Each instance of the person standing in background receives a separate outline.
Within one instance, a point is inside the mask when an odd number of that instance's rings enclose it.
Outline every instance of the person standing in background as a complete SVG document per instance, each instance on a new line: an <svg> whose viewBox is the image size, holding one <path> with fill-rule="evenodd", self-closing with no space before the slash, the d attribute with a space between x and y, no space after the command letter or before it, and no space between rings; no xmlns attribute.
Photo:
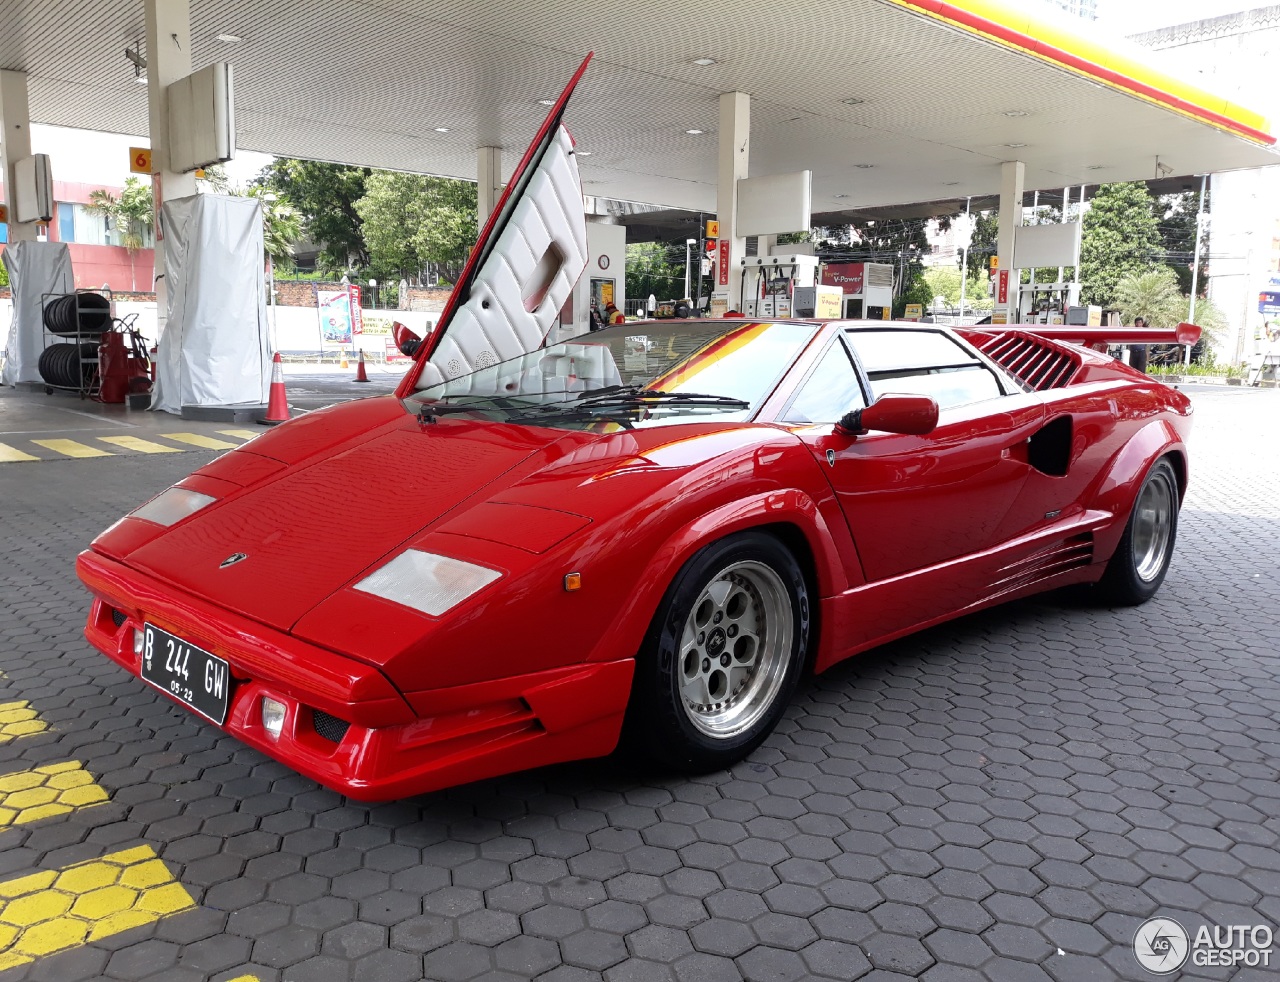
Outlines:
<svg viewBox="0 0 1280 982"><path fill-rule="evenodd" d="M1135 345L1130 347L1130 356L1129 363L1130 367L1145 373L1147 369L1148 357L1148 349L1146 345ZM1139 316L1134 319L1133 328L1146 328L1148 324L1145 318Z"/></svg>

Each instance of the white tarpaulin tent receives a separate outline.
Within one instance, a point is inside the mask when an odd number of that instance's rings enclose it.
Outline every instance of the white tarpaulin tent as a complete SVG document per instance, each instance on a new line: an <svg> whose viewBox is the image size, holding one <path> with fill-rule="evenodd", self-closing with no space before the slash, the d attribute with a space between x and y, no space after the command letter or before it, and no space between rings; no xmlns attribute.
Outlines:
<svg viewBox="0 0 1280 982"><path fill-rule="evenodd" d="M0 379L6 385L42 381L38 368L39 358L46 345L42 319L42 296L46 294L65 294L75 292L74 280L69 250L66 244L31 241L20 241L8 245L3 254L3 261L8 271L12 289L13 313L5 353L3 373Z"/></svg>
<svg viewBox="0 0 1280 982"><path fill-rule="evenodd" d="M166 201L162 209L164 272L167 295L166 320L158 344L157 378L150 408L180 414L184 407L254 407L266 404L270 379L270 343L265 301L262 207L256 198L213 195L198 195Z"/></svg>

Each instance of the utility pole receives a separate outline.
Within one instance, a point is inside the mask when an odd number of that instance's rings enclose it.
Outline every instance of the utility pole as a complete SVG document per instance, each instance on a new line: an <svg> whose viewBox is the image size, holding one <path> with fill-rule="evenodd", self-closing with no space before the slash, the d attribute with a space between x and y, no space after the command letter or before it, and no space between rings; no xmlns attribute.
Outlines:
<svg viewBox="0 0 1280 982"><path fill-rule="evenodd" d="M1189 307L1188 321L1194 323L1198 289L1198 276L1202 245L1203 231L1206 217L1205 212L1205 204L1207 175L1202 175L1202 181L1198 206L1196 237L1194 250L1193 269ZM1185 353L1185 364L1190 365L1192 346L1187 346Z"/></svg>

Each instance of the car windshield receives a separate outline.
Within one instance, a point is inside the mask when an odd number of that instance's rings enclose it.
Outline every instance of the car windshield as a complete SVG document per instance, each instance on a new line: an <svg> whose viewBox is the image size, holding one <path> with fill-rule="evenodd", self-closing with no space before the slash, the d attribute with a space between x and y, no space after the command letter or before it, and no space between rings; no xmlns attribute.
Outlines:
<svg viewBox="0 0 1280 982"><path fill-rule="evenodd" d="M583 428L612 423L624 428L659 425L704 417L733 422L750 417L817 330L815 325L694 320L621 324L546 347L451 380L425 387L405 400L406 407L427 422L448 414L477 414L486 418L528 424Z"/></svg>

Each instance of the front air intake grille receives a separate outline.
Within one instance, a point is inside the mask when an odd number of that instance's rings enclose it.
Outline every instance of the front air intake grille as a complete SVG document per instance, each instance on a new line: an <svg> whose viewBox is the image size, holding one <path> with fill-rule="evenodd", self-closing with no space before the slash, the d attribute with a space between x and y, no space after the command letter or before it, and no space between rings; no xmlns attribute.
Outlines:
<svg viewBox="0 0 1280 982"><path fill-rule="evenodd" d="M123 626L127 619L126 615L122 612L113 608L110 608L112 621L117 628Z"/></svg>
<svg viewBox="0 0 1280 982"><path fill-rule="evenodd" d="M979 345L985 354L1024 384L1029 390L1038 391L1062 387L1070 383L1081 363L1078 356L1045 339L1018 331L993 334Z"/></svg>
<svg viewBox="0 0 1280 982"><path fill-rule="evenodd" d="M342 741L351 724L339 718L319 710L312 710L314 728L318 735L327 740L336 744Z"/></svg>

